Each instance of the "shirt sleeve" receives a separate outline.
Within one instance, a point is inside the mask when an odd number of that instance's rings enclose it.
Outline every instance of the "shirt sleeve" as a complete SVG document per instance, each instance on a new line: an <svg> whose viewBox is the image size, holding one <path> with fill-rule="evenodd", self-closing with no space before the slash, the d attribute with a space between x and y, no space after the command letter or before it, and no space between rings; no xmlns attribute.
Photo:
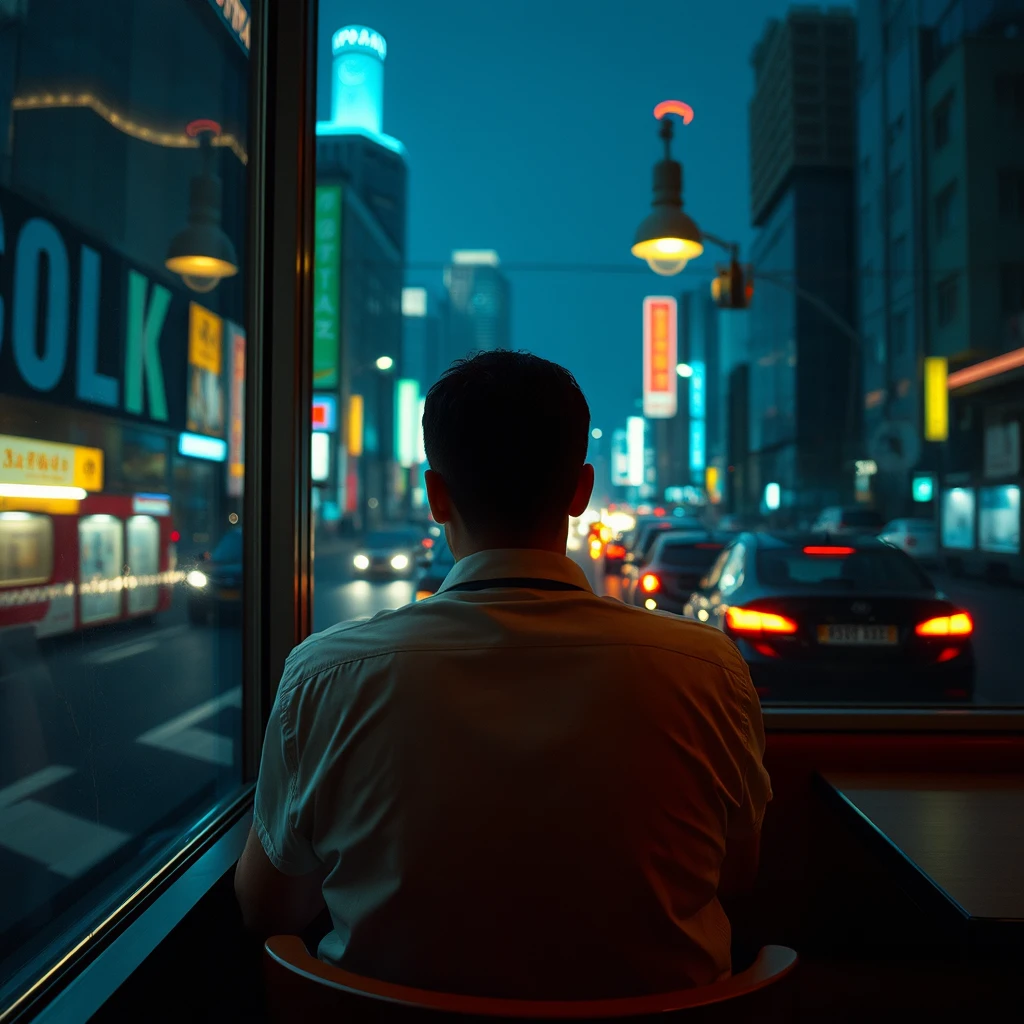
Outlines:
<svg viewBox="0 0 1024 1024"><path fill-rule="evenodd" d="M301 794L305 788L299 785L299 753L291 715L296 689L287 667L272 710L265 735L255 800L254 825L267 857L280 872L292 876L310 873L321 865L312 845L309 810L302 806Z"/></svg>
<svg viewBox="0 0 1024 1024"><path fill-rule="evenodd" d="M728 821L727 836L737 838L747 838L757 834L761 828L767 804L772 798L770 778L763 764L765 738L762 711L746 665L742 663L740 703L740 717L741 743L739 748L740 766L742 778L742 792L739 806Z"/></svg>

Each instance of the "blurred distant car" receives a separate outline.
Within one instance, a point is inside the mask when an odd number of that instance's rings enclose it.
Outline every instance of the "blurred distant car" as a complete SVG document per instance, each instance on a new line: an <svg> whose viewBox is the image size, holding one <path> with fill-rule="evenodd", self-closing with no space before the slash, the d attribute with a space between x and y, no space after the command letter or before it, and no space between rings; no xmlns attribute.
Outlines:
<svg viewBox="0 0 1024 1024"><path fill-rule="evenodd" d="M866 534L875 535L883 528L884 521L880 513L874 510L858 506L850 507L833 506L824 508L811 527L811 532L832 535Z"/></svg>
<svg viewBox="0 0 1024 1024"><path fill-rule="evenodd" d="M624 593L628 590L631 580L635 580L653 546L654 542L662 532L685 528L682 520L665 517L639 519L635 528L624 540L625 552L618 571L624 577Z"/></svg>
<svg viewBox="0 0 1024 1024"><path fill-rule="evenodd" d="M918 518L895 519L884 527L879 535L880 539L899 548L918 560L924 562L934 562L938 556L938 539L936 525L933 520Z"/></svg>
<svg viewBox="0 0 1024 1024"><path fill-rule="evenodd" d="M716 532L733 534L748 531L753 532L758 528L759 524L752 517L733 514L725 514L718 522L715 528Z"/></svg>
<svg viewBox="0 0 1024 1024"><path fill-rule="evenodd" d="M415 586L415 600L419 601L436 593L455 564L454 557L443 534L433 546L430 559L422 559Z"/></svg>
<svg viewBox="0 0 1024 1024"><path fill-rule="evenodd" d="M412 525L370 532L358 547L352 559L353 570L358 577L382 579L411 578L416 570L416 559L429 548L423 543L426 537L423 531Z"/></svg>
<svg viewBox="0 0 1024 1024"><path fill-rule="evenodd" d="M684 608L684 615L717 626L736 642L762 697L811 701L964 701L973 696L975 669L972 616L948 600L914 561L901 551L874 538L822 541L821 537L784 537L769 533L743 533L725 549Z"/></svg>
<svg viewBox="0 0 1024 1024"><path fill-rule="evenodd" d="M242 531L236 528L225 534L211 553L204 556L193 569L186 574L187 612L189 620L194 624L206 624L214 617L240 612L242 600L242 568L243 564Z"/></svg>
<svg viewBox="0 0 1024 1024"><path fill-rule="evenodd" d="M656 534L649 556L639 571L629 579L623 601L637 606L668 611L681 615L691 594L711 568L725 546L725 541L707 530L667 530Z"/></svg>

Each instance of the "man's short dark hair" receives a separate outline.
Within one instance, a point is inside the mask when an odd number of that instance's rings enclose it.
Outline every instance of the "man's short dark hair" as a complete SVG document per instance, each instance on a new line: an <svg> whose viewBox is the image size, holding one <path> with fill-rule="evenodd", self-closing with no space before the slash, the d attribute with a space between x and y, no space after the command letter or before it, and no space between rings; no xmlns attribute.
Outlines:
<svg viewBox="0 0 1024 1024"><path fill-rule="evenodd" d="M586 457L590 424L589 406L574 376L562 366L524 351L494 350L456 361L428 391L423 416L424 445L430 466L444 479L452 500L470 533L521 543L559 528L569 509Z"/></svg>

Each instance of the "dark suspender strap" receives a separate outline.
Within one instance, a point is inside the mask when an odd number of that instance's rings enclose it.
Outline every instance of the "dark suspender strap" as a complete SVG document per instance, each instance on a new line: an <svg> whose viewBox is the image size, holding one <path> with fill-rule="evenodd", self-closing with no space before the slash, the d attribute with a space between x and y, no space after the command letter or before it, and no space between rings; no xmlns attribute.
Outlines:
<svg viewBox="0 0 1024 1024"><path fill-rule="evenodd" d="M445 592L460 591L477 591L504 588L545 590L550 591L585 591L583 587L564 581L541 578L524 578L514 577L476 580L464 582L445 588Z"/></svg>

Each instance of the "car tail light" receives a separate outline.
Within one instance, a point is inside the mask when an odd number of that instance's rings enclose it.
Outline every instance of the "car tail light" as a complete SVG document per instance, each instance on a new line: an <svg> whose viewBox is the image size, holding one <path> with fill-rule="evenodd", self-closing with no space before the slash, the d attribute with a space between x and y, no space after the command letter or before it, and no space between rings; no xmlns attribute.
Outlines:
<svg viewBox="0 0 1024 1024"><path fill-rule="evenodd" d="M659 590L660 586L660 579L655 574L647 573L642 576L640 582L641 589L646 593L653 593Z"/></svg>
<svg viewBox="0 0 1024 1024"><path fill-rule="evenodd" d="M804 546L803 553L810 556L833 557L845 557L854 554L856 550L851 546L823 545L821 546Z"/></svg>
<svg viewBox="0 0 1024 1024"><path fill-rule="evenodd" d="M963 652L960 647L945 647L940 653L936 660L936 661L940 663L949 661L961 655Z"/></svg>
<svg viewBox="0 0 1024 1024"><path fill-rule="evenodd" d="M176 530L173 530L170 535L170 542L176 543L180 541L180 532Z"/></svg>
<svg viewBox="0 0 1024 1024"><path fill-rule="evenodd" d="M958 636L969 636L973 631L973 622L969 614L965 612L958 612L951 615L930 618L918 624L915 628L915 633L920 636L929 637Z"/></svg>
<svg viewBox="0 0 1024 1024"><path fill-rule="evenodd" d="M780 634L795 634L798 630L797 623L786 617L773 613L744 608L736 606L730 606L726 613L726 623L736 633L753 634L769 633Z"/></svg>
<svg viewBox="0 0 1024 1024"><path fill-rule="evenodd" d="M606 548L605 555L609 558L623 558L625 555L625 550L624 546L616 544L609 544Z"/></svg>
<svg viewBox="0 0 1024 1024"><path fill-rule="evenodd" d="M433 538L427 537L422 539L422 546L427 549L433 548L434 543Z"/></svg>

